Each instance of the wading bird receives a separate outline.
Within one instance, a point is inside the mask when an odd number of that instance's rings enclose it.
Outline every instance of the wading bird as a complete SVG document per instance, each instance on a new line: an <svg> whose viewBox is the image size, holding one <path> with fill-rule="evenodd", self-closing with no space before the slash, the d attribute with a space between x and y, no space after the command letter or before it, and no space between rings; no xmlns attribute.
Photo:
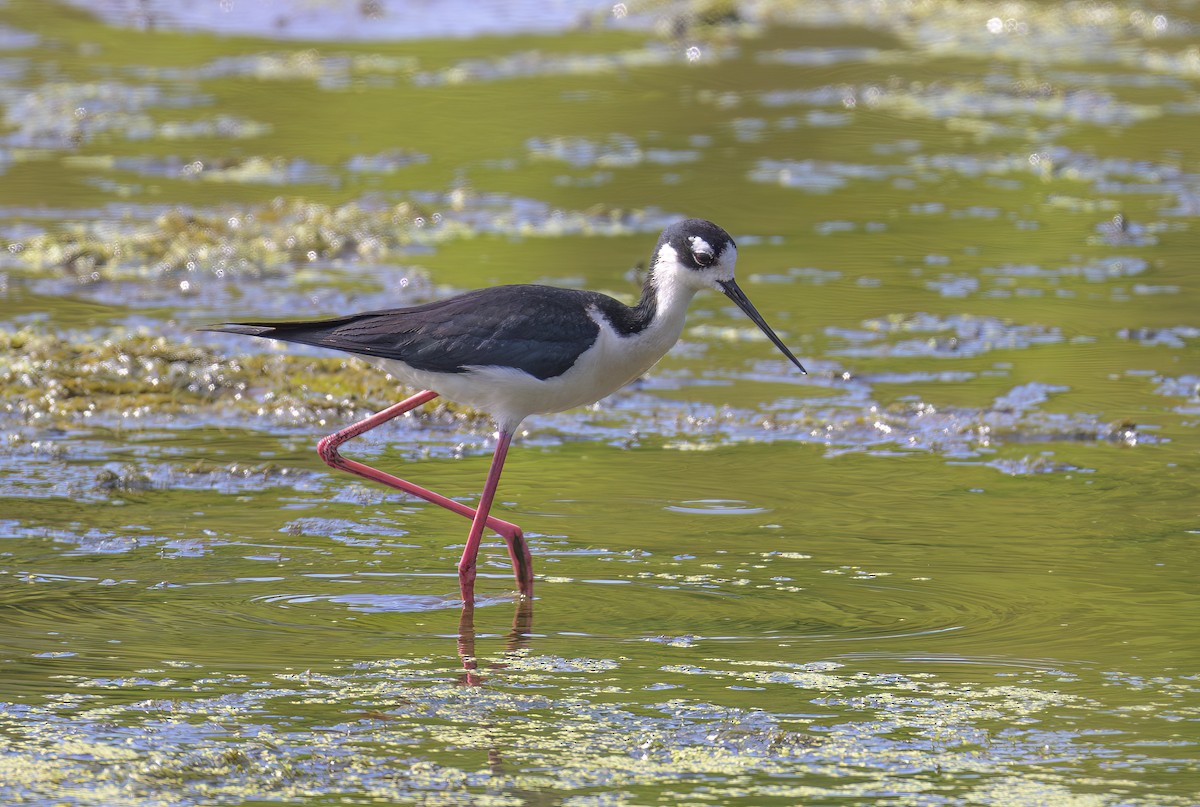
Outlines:
<svg viewBox="0 0 1200 807"><path fill-rule="evenodd" d="M507 285L477 290L428 304L313 321L228 323L208 330L263 337L350 352L422 392L320 440L317 451L327 464L408 493L472 519L458 571L463 599L472 602L477 557L484 528L491 528L505 539L520 593L532 596L532 559L520 527L489 515L513 433L528 415L558 412L595 402L640 377L679 340L689 303L697 291L711 287L730 298L802 373L804 368L768 325L735 281L736 244L725 230L706 220L688 219L666 227L657 242L639 302L631 307L598 292L537 285ZM494 456L476 509L402 479L340 455L338 449L345 442L440 396L493 416L498 432Z"/></svg>

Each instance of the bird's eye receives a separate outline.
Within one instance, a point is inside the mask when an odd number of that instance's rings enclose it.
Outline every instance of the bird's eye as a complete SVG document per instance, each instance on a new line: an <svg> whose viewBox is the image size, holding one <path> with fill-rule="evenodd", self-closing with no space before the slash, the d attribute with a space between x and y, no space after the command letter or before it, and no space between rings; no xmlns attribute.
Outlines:
<svg viewBox="0 0 1200 807"><path fill-rule="evenodd" d="M693 251L692 255L695 262L702 267L710 266L714 260L714 256L711 252L705 251Z"/></svg>

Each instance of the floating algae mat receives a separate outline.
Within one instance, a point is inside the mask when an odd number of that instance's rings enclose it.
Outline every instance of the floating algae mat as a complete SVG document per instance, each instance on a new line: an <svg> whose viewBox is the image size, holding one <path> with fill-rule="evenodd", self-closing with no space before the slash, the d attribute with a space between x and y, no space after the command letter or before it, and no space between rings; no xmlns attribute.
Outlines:
<svg viewBox="0 0 1200 807"><path fill-rule="evenodd" d="M0 718L5 730L20 736L5 767L5 796L54 792L56 799L84 803L240 803L259 800L334 802L344 796L401 803L517 805L540 799L595 803L643 803L666 791L688 800L754 804L803 803L811 799L950 801L1029 803L1098 803L1115 767L1125 771L1123 780L1146 770L1146 758L1130 760L1105 737L1083 738L1043 727L1086 710L1128 730L1153 732L1149 709L1160 719L1187 719L1172 708L1170 687L1144 683L1139 701L1107 710L1095 699L1067 691L1080 679L1061 670L1023 670L987 683L952 683L928 673L871 673L834 663L794 664L704 659L647 669L630 658L566 658L519 651L498 656L485 675L472 676L435 657L355 663L329 674L283 671L266 676L204 675L192 665L144 670L128 677L71 681L96 694L83 702L65 695L35 706L9 708ZM733 700L731 691L766 693L805 707L787 714L708 700L695 690L709 690L721 701Z"/></svg>
<svg viewBox="0 0 1200 807"><path fill-rule="evenodd" d="M1194 268L1200 201L1200 12L1191 4L787 3L476 5L476 13L415 16L401 3L142 4L8 2L0 7L0 761L0 803L61 805L347 804L935 804L1194 805L1200 777L1200 594L1200 320ZM316 439L400 399L394 381L342 355L198 331L226 319L313 317L416 304L487 284L546 282L635 298L656 234L685 215L714 219L738 239L741 283L811 373L800 377L720 295L698 295L679 346L643 379L592 408L527 420L514 443L495 509L528 529L537 599L518 602L502 542L486 539L474 607L463 611L454 570L467 525L446 511L328 470L314 454ZM474 412L439 402L354 441L345 452L472 504L485 475L494 426Z"/></svg>

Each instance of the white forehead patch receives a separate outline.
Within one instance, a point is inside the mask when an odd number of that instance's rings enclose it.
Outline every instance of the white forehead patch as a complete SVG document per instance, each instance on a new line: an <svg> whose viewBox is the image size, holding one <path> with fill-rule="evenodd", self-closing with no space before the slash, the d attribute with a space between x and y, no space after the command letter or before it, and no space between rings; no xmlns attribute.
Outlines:
<svg viewBox="0 0 1200 807"><path fill-rule="evenodd" d="M715 251L707 241L698 236L689 236L688 239L692 246L693 251L704 253L715 254Z"/></svg>

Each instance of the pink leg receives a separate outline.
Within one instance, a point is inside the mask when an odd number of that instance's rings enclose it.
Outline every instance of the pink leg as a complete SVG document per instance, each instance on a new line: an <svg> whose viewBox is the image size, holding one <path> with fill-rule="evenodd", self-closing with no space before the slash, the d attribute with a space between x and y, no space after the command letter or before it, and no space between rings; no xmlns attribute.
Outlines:
<svg viewBox="0 0 1200 807"><path fill-rule="evenodd" d="M477 510L398 477L341 456L338 450L343 443L438 397L438 393L431 390L424 390L388 408L322 439L318 444L318 452L323 461L333 468L346 471L408 493L472 519L472 534L475 521L479 520ZM530 597L532 589L531 555L518 525L487 516L492 501L489 497L486 505L480 505L486 527L493 529L504 538L513 564L515 576L522 594ZM508 445L507 440L503 445L506 453Z"/></svg>
<svg viewBox="0 0 1200 807"><path fill-rule="evenodd" d="M460 588L465 602L473 598L473 586L476 575L476 563L484 527L490 525L488 514L493 502L512 437L512 431L500 428L492 462L459 565ZM532 559L527 545L521 536L511 541L505 535L519 590L524 597L532 597Z"/></svg>

